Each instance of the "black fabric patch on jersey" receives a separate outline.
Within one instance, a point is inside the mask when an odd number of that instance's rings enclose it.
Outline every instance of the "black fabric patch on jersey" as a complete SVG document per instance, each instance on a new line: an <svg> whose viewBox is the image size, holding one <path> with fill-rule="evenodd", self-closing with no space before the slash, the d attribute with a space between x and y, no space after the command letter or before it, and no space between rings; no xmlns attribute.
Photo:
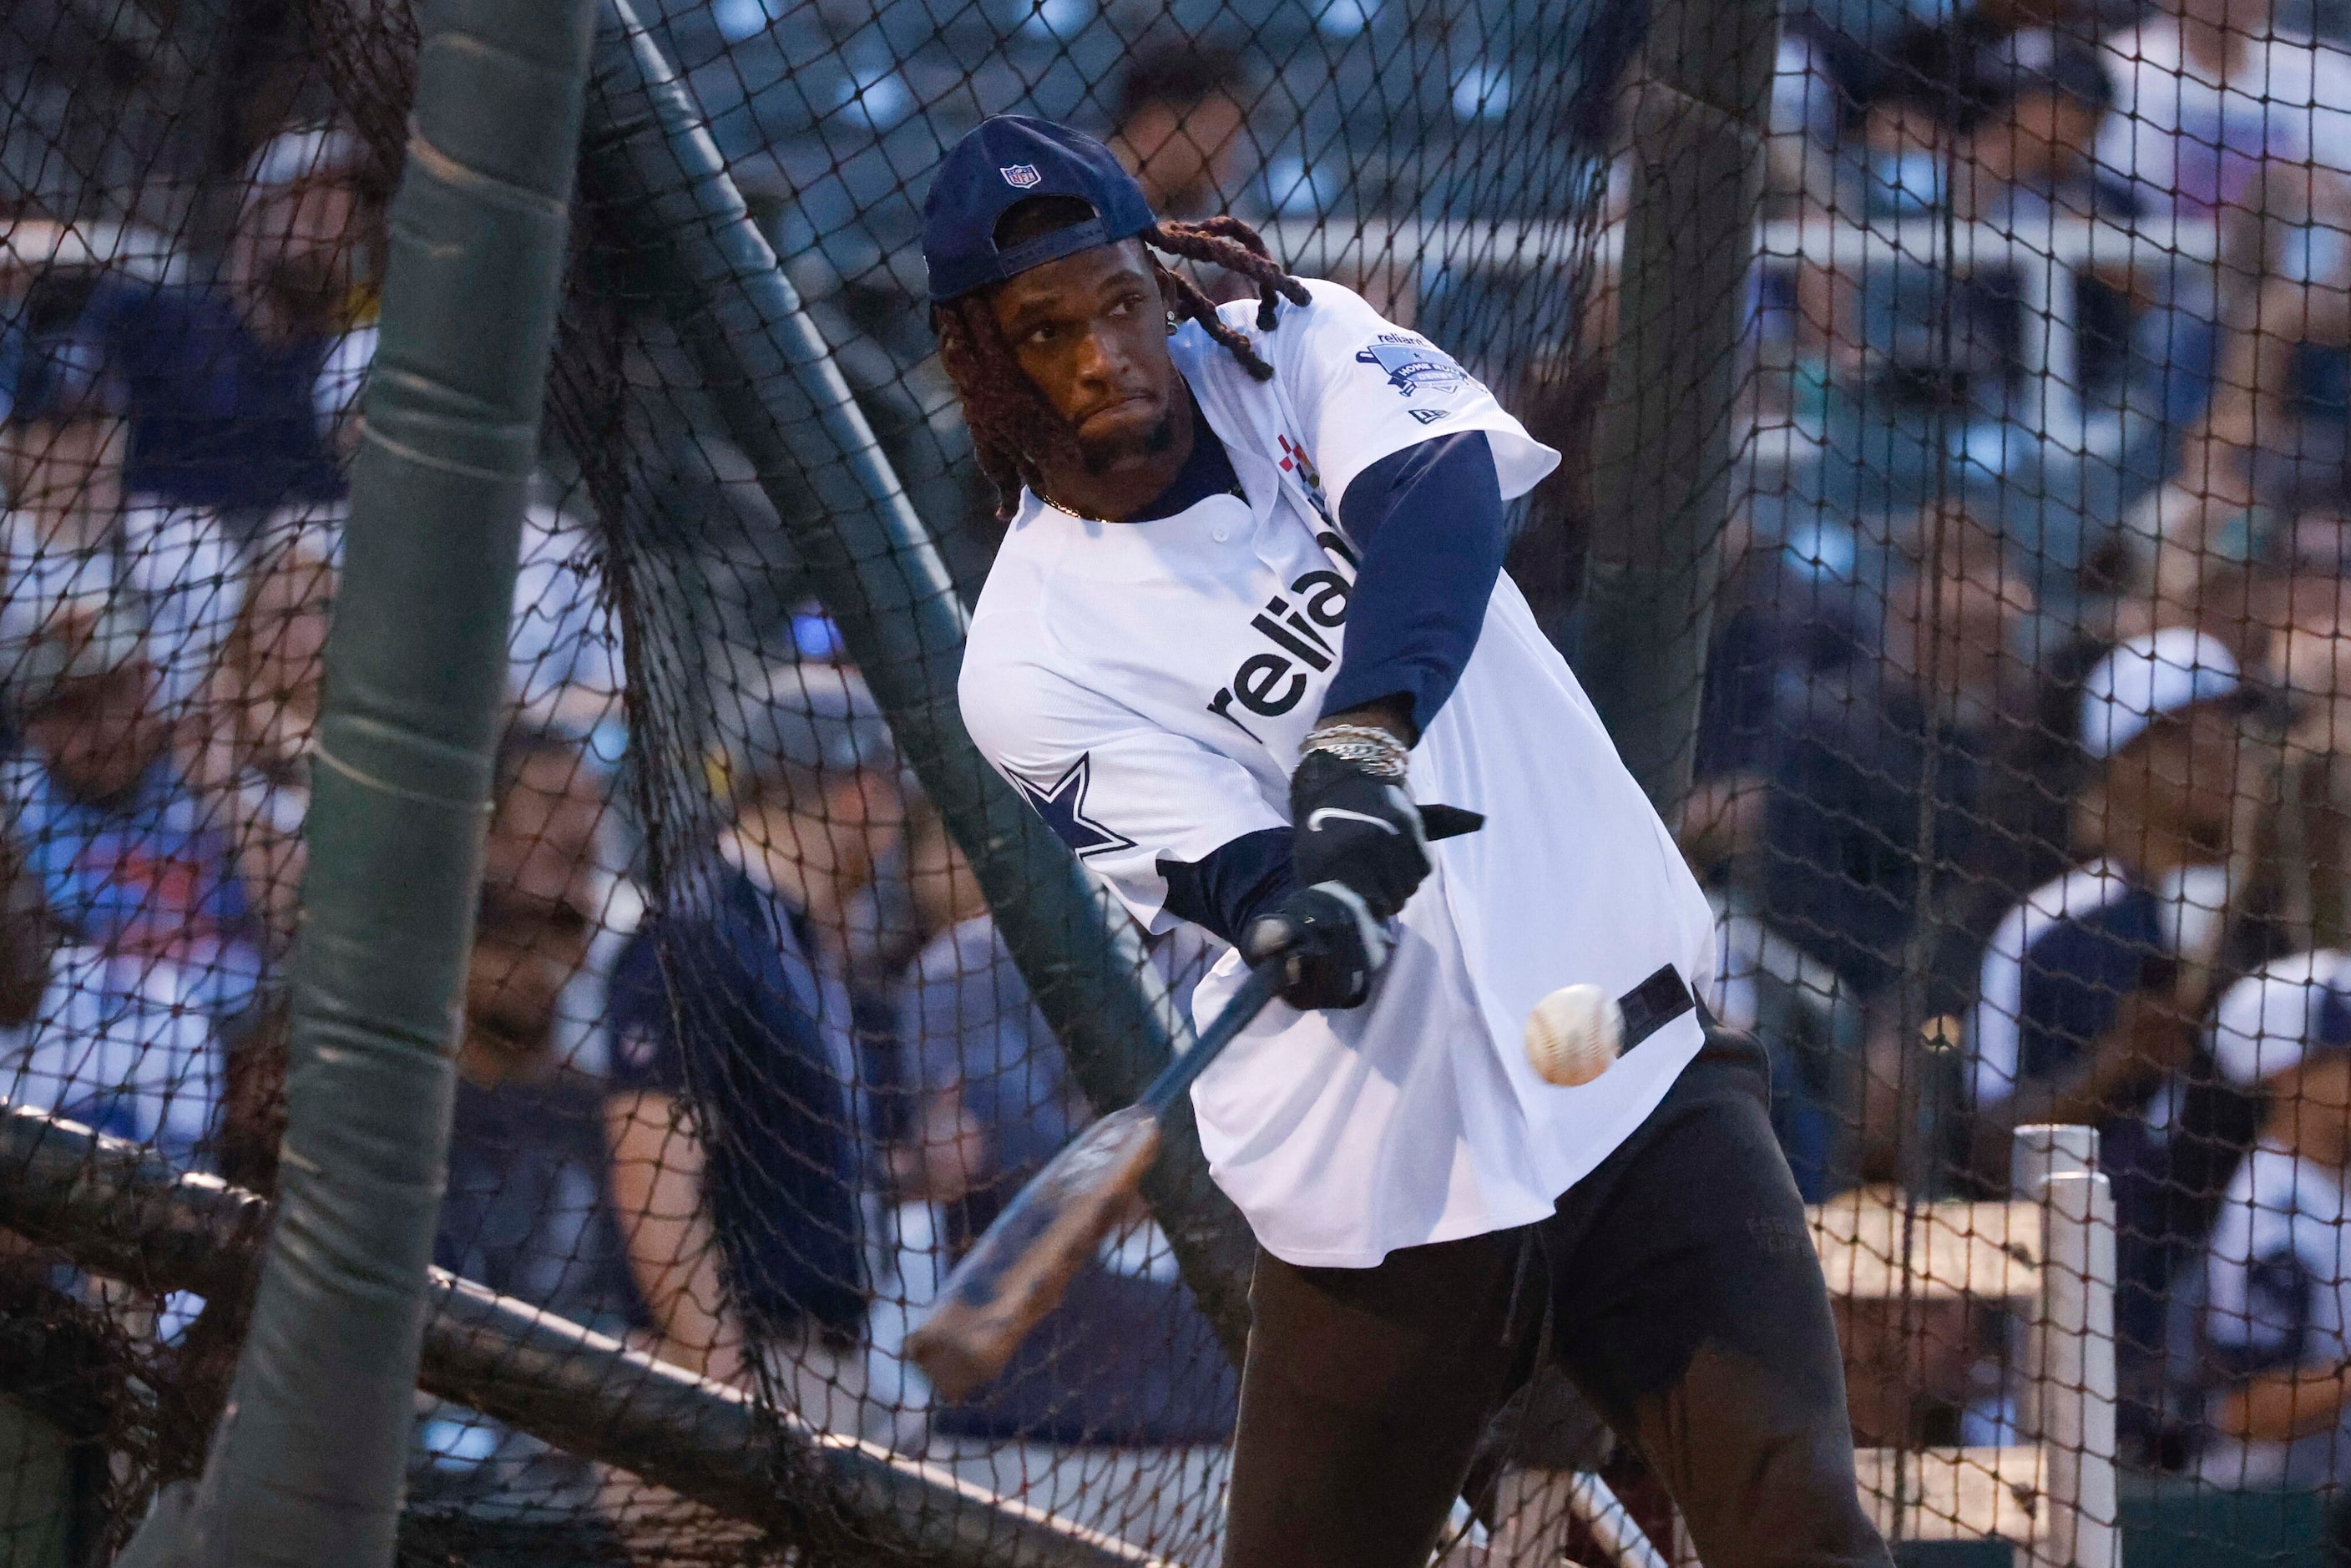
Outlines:
<svg viewBox="0 0 2351 1568"><path fill-rule="evenodd" d="M1291 828L1262 829L1226 843L1199 861L1188 862L1161 855L1155 867L1168 888L1163 906L1171 914L1202 926L1228 942L1234 942L1250 919L1270 908L1294 887Z"/></svg>
<svg viewBox="0 0 2351 1568"><path fill-rule="evenodd" d="M1688 987L1671 965L1664 966L1619 999L1625 1020L1622 1051L1628 1051L1668 1023L1695 1009L1696 1001Z"/></svg>

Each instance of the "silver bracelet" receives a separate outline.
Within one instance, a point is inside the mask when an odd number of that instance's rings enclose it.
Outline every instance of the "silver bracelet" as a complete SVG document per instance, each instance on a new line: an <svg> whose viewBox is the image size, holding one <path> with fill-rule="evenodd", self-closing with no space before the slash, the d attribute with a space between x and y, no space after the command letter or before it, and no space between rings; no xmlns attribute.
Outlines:
<svg viewBox="0 0 2351 1568"><path fill-rule="evenodd" d="M1321 725L1309 732L1301 752L1323 752L1359 768L1377 778L1400 781L1408 775L1409 749L1402 740L1385 729L1374 726L1340 723Z"/></svg>

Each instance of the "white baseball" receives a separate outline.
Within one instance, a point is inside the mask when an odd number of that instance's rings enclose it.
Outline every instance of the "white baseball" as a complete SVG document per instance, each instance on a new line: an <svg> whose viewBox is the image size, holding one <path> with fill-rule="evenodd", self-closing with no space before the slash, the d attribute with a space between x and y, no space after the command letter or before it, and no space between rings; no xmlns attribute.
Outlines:
<svg viewBox="0 0 2351 1568"><path fill-rule="evenodd" d="M1530 1063L1540 1077L1555 1085L1573 1087L1589 1083L1603 1074L1616 1059L1621 1050L1625 1019L1620 1003L1596 985L1582 984L1562 988L1545 997L1529 1016L1525 1029L1525 1047Z"/></svg>

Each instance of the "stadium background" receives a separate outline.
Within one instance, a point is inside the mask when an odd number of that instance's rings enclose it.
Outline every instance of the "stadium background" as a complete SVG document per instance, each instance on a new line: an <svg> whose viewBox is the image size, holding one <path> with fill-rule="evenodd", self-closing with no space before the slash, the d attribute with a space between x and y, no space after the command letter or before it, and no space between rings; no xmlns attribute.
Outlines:
<svg viewBox="0 0 2351 1568"><path fill-rule="evenodd" d="M2351 253L2351 15L2248 0L1938 8L1877 0L1770 8L1626 6L1499 0L664 2L640 8L967 601L996 536L922 309L919 204L940 151L983 113L1025 110L1114 137L1170 215L1241 214L1300 272L1341 279L1458 355L1569 460L1521 511L1510 568L1598 696L1719 903L1726 967L1716 1008L1772 1050L1782 1136L1822 1223L1871 1492L1908 1556L2064 1561L2042 1500L2110 1458L2128 1562L2320 1562L2335 1550L2345 1291L2346 803L2337 750ZM939 1407L898 1349L957 1249L1088 1113L983 897L858 680L844 623L890 610L820 601L824 448L806 422L781 423L800 482L766 485L711 368L649 280L643 216L686 182L582 184L512 627L509 696L436 1262L475 1283L747 1391L751 1409L850 1434L1177 1562L1212 1562L1230 1366L1158 1228L1138 1222L990 1397ZM390 199L406 144L419 16L355 0L19 0L0 21L0 422L9 508L0 543L5 1095L258 1194L272 1193L308 759ZM9 1561L105 1562L164 1485L197 1473L243 1329L247 1248L201 1292L156 1285L134 1218L84 1216L126 1251L11 1238L0 1298ZM401 1551L413 1563L849 1561L886 1550L871 1502L784 1464L781 1514L741 1519L565 1447L593 1420L518 1423L420 1395ZM2051 1391L2104 1397L2104 1374L2048 1371L2041 1210L2012 1208L2008 1134L2028 1103L2100 1125L2120 1221L2112 1441L2051 1414ZM1636 1462L1544 1407L1511 1412L1461 1516L1459 1561L1534 1562L1596 1547L1544 1476L1594 1463L1667 1549L1671 1513ZM2130 784L2130 670L2229 712L2219 815ZM2247 1426L2281 1388L2318 1413L2291 1443ZM1176 940L1147 960L1177 996L1210 955Z"/></svg>

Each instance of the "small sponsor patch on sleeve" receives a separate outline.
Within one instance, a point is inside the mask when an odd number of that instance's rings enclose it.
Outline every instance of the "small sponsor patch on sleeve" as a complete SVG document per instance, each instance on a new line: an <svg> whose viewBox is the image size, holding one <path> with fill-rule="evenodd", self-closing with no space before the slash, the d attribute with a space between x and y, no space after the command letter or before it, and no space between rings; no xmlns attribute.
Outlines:
<svg viewBox="0 0 2351 1568"><path fill-rule="evenodd" d="M1399 395L1408 399L1424 392L1436 397L1448 396L1468 382L1468 374L1458 362L1425 340L1409 334L1384 333L1353 354L1354 361L1381 369Z"/></svg>

